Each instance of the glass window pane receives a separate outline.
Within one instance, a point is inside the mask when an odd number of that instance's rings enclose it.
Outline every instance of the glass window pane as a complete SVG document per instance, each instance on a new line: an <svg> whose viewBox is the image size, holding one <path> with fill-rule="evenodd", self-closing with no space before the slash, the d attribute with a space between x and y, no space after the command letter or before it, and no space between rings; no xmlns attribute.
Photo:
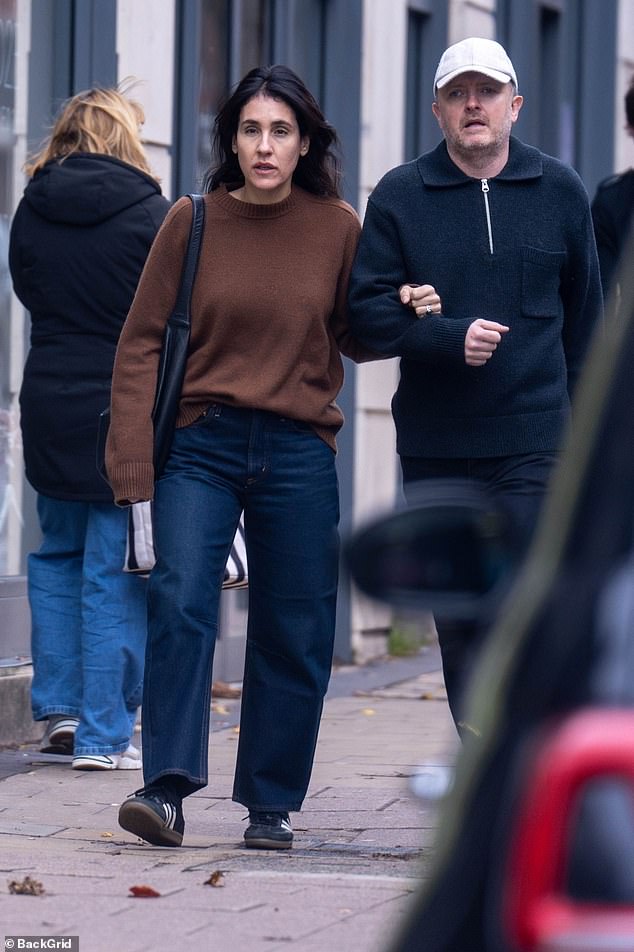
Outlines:
<svg viewBox="0 0 634 952"><path fill-rule="evenodd" d="M200 57L201 69L199 87L197 126L197 182L201 182L204 173L209 164L211 131L219 103L227 91L227 81L229 65L229 41L230 1L215 0L211 2L203 0L201 8L201 44Z"/></svg>
<svg viewBox="0 0 634 952"><path fill-rule="evenodd" d="M270 64L271 4L269 0L201 0L200 15L201 29L200 68L197 125L197 182L201 182L210 160L210 143L214 120L220 103L232 84L240 79L252 67Z"/></svg>

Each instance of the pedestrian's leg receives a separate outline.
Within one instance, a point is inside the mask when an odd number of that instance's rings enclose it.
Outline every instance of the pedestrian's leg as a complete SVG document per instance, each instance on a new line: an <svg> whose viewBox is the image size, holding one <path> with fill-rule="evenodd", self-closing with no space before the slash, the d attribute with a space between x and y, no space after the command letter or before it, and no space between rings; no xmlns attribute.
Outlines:
<svg viewBox="0 0 634 952"><path fill-rule="evenodd" d="M142 715L142 733L145 782L151 783L165 777L180 777L179 791L183 796L205 786L208 778L208 750L213 656L217 632L220 591L226 562L242 507L236 491L214 471L215 427L196 424L176 433L172 455L162 478L157 482L154 509L154 526L157 562L148 582L148 635Z"/></svg>
<svg viewBox="0 0 634 952"><path fill-rule="evenodd" d="M43 720L51 715L64 714L77 718L80 714L82 697L81 648L81 590L87 505L80 502L58 500L38 494L37 506L43 540L39 550L28 557L28 593L32 622L31 649L33 661L32 708L34 720Z"/></svg>
<svg viewBox="0 0 634 952"><path fill-rule="evenodd" d="M558 457L558 453L542 453L538 454L527 454L491 460L483 460L478 463L478 471L485 480L502 510L508 516L510 542L519 560L527 552L540 516L542 507Z"/></svg>
<svg viewBox="0 0 634 952"><path fill-rule="evenodd" d="M508 544L512 549L518 565L528 549L538 520L553 468L557 460L557 453L528 454L511 457L472 459L468 461L469 474L474 483L484 487L508 521ZM488 617L474 619L472 623L459 624L438 620L437 625L441 647L444 673L450 707L459 733L464 740L478 730L465 719L463 699L483 641L495 619Z"/></svg>
<svg viewBox="0 0 634 952"><path fill-rule="evenodd" d="M309 428L295 422L262 415L262 432L255 432L251 449L252 472L245 513L245 522L249 567L249 616L239 742L233 798L253 811L285 812L300 810L310 778L323 703L331 670L334 635L338 563L338 493L333 451Z"/></svg>
<svg viewBox="0 0 634 952"><path fill-rule="evenodd" d="M441 655L444 680L449 708L458 733L463 741L471 732L464 718L464 700L469 678L473 669L483 630L475 621L452 622L445 619L436 619L435 621Z"/></svg>
<svg viewBox="0 0 634 952"><path fill-rule="evenodd" d="M478 619L455 621L436 616L434 620L440 648L444 680L450 711L459 734L464 738L467 729L462 720L463 697L472 667L479 639ZM468 467L466 460L431 459L415 457L401 457L404 493L408 502L413 503L416 493L416 486L426 481L444 479L467 479Z"/></svg>
<svg viewBox="0 0 634 952"><path fill-rule="evenodd" d="M184 833L183 798L207 784L212 669L222 577L242 507L237 488L236 475L244 475L248 412L241 410L221 420L222 408L216 405L191 426L176 431L169 461L156 487L153 524L157 562L148 582L148 628L142 713L142 736L145 786L121 805L118 821L123 828L158 846L180 846Z"/></svg>
<svg viewBox="0 0 634 952"><path fill-rule="evenodd" d="M146 580L123 572L128 514L127 510L107 503L91 503L89 507L83 569L82 614L82 668L84 691L80 723L75 738L75 756L120 754L129 748L137 710L141 702L144 657L147 627L146 610Z"/></svg>

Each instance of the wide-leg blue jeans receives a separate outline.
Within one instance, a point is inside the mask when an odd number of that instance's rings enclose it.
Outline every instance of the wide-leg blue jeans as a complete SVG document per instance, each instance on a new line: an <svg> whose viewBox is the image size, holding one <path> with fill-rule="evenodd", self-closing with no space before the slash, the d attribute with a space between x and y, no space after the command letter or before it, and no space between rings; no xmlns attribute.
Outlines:
<svg viewBox="0 0 634 952"><path fill-rule="evenodd" d="M148 595L149 625L145 672L142 733L145 783L177 774L188 793L207 785L212 666L224 565L243 508L249 571L249 610L239 738L233 798L253 810L300 810L310 778L321 714L332 663L338 567L338 492L334 453L308 425L261 411L213 405L199 421L176 431L169 461L155 488L154 523L157 563L150 577Z"/></svg>
<svg viewBox="0 0 634 952"><path fill-rule="evenodd" d="M80 718L75 738L74 754L119 753L128 747L142 694L143 665L146 637L146 580L123 573L126 538L127 512L111 504L54 499L40 494L36 502L43 538L40 549L28 557L28 591L32 620L32 655L33 659L32 708L34 720L42 720L53 714L69 714Z"/></svg>

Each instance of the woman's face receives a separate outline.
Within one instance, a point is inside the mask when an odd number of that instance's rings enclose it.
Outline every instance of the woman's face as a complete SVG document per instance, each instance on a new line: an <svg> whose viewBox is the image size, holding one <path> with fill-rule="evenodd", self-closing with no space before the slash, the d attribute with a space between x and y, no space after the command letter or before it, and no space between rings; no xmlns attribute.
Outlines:
<svg viewBox="0 0 634 952"><path fill-rule="evenodd" d="M293 109L282 100L260 93L248 101L241 111L237 131L233 141L233 150L236 154L245 182L240 197L245 201L261 204L279 202L290 194L292 177L300 157L308 152L309 139L300 135L299 127Z"/></svg>

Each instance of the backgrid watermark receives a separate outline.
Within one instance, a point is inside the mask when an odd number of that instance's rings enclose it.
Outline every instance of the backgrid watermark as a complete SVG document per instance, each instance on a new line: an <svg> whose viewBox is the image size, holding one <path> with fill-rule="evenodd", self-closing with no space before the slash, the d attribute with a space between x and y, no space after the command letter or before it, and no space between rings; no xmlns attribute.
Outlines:
<svg viewBox="0 0 634 952"><path fill-rule="evenodd" d="M4 949L8 952L18 952L18 950L42 950L42 952L48 952L48 950L64 950L64 952L79 952L79 937L77 936L23 936L14 935L4 937Z"/></svg>

